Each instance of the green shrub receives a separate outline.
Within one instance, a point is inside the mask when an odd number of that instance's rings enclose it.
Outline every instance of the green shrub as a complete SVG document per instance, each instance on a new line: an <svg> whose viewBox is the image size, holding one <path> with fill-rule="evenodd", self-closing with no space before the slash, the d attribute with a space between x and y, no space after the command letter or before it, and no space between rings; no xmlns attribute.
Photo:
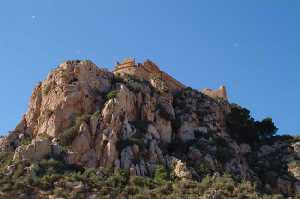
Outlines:
<svg viewBox="0 0 300 199"><path fill-rule="evenodd" d="M218 190L228 190L226 191L232 192L233 191L235 187L235 183L233 179L229 175L225 174L225 175L218 177L214 178L212 185L212 187Z"/></svg>
<svg viewBox="0 0 300 199"><path fill-rule="evenodd" d="M78 131L80 127L80 126L83 122L87 122L88 123L91 116L90 114L82 114L82 115L76 118L75 123L74 125L64 131L59 137L59 143L63 146L69 146L78 135Z"/></svg>
<svg viewBox="0 0 300 199"><path fill-rule="evenodd" d="M163 166L157 166L156 170L155 171L154 177L154 181L159 184L162 184L169 180L169 174L165 167Z"/></svg>
<svg viewBox="0 0 300 199"><path fill-rule="evenodd" d="M31 138L27 137L26 137L22 139L20 143L22 145L27 145L31 144L31 140L32 142Z"/></svg>
<svg viewBox="0 0 300 199"><path fill-rule="evenodd" d="M273 118L266 118L261 121L256 121L256 128L258 132L259 139L263 141L269 139L276 133L278 129L275 125L272 119Z"/></svg>
<svg viewBox="0 0 300 199"><path fill-rule="evenodd" d="M113 186L114 187L125 187L127 184L128 179L128 175L125 171L118 169L117 169L112 176L111 176L107 179L109 184Z"/></svg>
<svg viewBox="0 0 300 199"><path fill-rule="evenodd" d="M94 118L98 119L96 118L100 118L101 114L101 111L97 111L93 113L91 117L91 118L95 119Z"/></svg>
<svg viewBox="0 0 300 199"><path fill-rule="evenodd" d="M116 98L119 92L118 90L112 90L114 91L110 91L106 96L106 100L110 100L111 99Z"/></svg>
<svg viewBox="0 0 300 199"><path fill-rule="evenodd" d="M38 137L45 139L49 139L47 140L51 139L51 135L50 137L47 133L41 133L43 134L39 134Z"/></svg>
<svg viewBox="0 0 300 199"><path fill-rule="evenodd" d="M139 132L140 133L145 134L147 131L148 127L150 123L150 122L143 120L135 120L137 121L133 121L129 123L132 124Z"/></svg>
<svg viewBox="0 0 300 199"><path fill-rule="evenodd" d="M112 80L113 85L114 84L119 83L123 83L124 82L123 78L119 75L114 75L113 79Z"/></svg>
<svg viewBox="0 0 300 199"><path fill-rule="evenodd" d="M203 178L200 184L201 190L204 191L208 190L209 189L217 190L225 192L229 193L227 194L232 194L237 187L238 187L237 184L230 175L224 174L226 175L220 176L209 176L209 175Z"/></svg>
<svg viewBox="0 0 300 199"><path fill-rule="evenodd" d="M276 194L272 196L272 199L284 199L285 197L283 195L279 194Z"/></svg>
<svg viewBox="0 0 300 199"><path fill-rule="evenodd" d="M139 191L138 187L132 186L127 186L125 189L125 193L126 191L129 196L133 196L139 193Z"/></svg>
<svg viewBox="0 0 300 199"><path fill-rule="evenodd" d="M233 158L233 153L234 153L233 149L231 149L226 140L220 137L215 137L217 138L214 138L216 148L217 146L217 151L215 152L215 156L217 160L224 164L229 161Z"/></svg>
<svg viewBox="0 0 300 199"><path fill-rule="evenodd" d="M250 112L249 110L238 105L233 104L232 106L231 104L231 111L226 117L226 123L228 132L232 138L236 140L240 143L247 143L251 145L255 144L261 141L264 141L271 138L277 132L277 128L274 124L271 118L266 118L261 121L256 121L251 117Z"/></svg>
<svg viewBox="0 0 300 199"><path fill-rule="evenodd" d="M138 176L134 176L130 178L130 184L131 184L138 187L151 189L155 188L155 184L153 180L151 178L147 177Z"/></svg>
<svg viewBox="0 0 300 199"><path fill-rule="evenodd" d="M60 187L55 187L53 191L53 192L56 197L67 198L68 196L68 195L65 190L64 188Z"/></svg>
<svg viewBox="0 0 300 199"><path fill-rule="evenodd" d="M204 176L211 175L213 171L212 170L210 167L209 163L208 163L205 161L201 163L198 165L197 165L194 167L196 171L199 175Z"/></svg>
<svg viewBox="0 0 300 199"><path fill-rule="evenodd" d="M51 89L50 85L45 85L44 87L43 85L42 92L42 94L45 96L49 94L47 93L49 93Z"/></svg>
<svg viewBox="0 0 300 199"><path fill-rule="evenodd" d="M11 164L13 159L14 153L12 152L0 152L0 172L4 170L7 166Z"/></svg>
<svg viewBox="0 0 300 199"><path fill-rule="evenodd" d="M63 146L69 146L76 137L77 135L77 131L78 129L73 126L73 127L67 129L60 135L59 139L59 143Z"/></svg>

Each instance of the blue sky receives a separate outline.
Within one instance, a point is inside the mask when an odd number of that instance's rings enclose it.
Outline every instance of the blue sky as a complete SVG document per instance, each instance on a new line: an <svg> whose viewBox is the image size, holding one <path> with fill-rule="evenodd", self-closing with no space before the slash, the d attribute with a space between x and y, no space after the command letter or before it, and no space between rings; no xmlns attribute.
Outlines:
<svg viewBox="0 0 300 199"><path fill-rule="evenodd" d="M281 133L299 133L300 111L300 94L299 90L300 82L300 0L188 0L184 1L164 0L89 0L85 1L73 0L28 0L24 1L10 0L3 0L0 4L0 55L1 59L0 88L1 92L0 103L0 132L4 133L14 128L26 110L32 90L37 83L45 78L50 70L66 59L89 59L98 65L112 69L115 63L126 57L135 57L139 62L149 58L170 74L187 85L200 90L205 87L217 88L221 85L227 86L231 102L237 103L250 109L255 117L259 119L270 116L274 119Z"/></svg>

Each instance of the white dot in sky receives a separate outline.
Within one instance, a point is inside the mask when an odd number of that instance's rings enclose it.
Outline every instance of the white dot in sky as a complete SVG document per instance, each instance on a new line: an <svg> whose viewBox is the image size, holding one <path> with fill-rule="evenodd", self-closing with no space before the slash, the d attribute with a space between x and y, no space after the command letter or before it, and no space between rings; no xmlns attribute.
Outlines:
<svg viewBox="0 0 300 199"><path fill-rule="evenodd" d="M33 19L35 19L37 17L33 15L33 16L30 17Z"/></svg>

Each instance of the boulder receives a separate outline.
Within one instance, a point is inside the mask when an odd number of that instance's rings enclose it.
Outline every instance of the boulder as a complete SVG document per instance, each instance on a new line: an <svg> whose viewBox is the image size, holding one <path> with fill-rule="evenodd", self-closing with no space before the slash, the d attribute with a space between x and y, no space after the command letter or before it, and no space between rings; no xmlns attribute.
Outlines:
<svg viewBox="0 0 300 199"><path fill-rule="evenodd" d="M173 160L174 170L175 175L179 178L184 179L192 179L192 175L191 171L187 168L186 164L180 160Z"/></svg>
<svg viewBox="0 0 300 199"><path fill-rule="evenodd" d="M51 144L49 140L47 139L34 139L31 144L27 145L22 145L17 148L15 152L13 160L16 161L25 160L34 161L38 161L45 157L47 155L51 153Z"/></svg>

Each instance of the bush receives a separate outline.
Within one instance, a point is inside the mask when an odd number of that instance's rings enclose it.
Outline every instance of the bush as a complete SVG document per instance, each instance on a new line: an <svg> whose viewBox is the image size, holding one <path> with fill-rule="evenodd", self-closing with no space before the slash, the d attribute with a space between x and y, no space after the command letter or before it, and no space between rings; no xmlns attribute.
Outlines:
<svg viewBox="0 0 300 199"><path fill-rule="evenodd" d="M110 184L114 187L125 187L127 184L128 179L128 175L125 171L118 169L113 173L115 174L111 176L107 179L109 184Z"/></svg>
<svg viewBox="0 0 300 199"><path fill-rule="evenodd" d="M266 118L259 122L257 121L256 123L256 127L258 132L259 139L263 141L269 139L276 133L278 129L275 125L272 119L273 118Z"/></svg>
<svg viewBox="0 0 300 199"><path fill-rule="evenodd" d="M80 127L80 125L84 122L89 122L89 118L92 116L88 114L82 114L82 115L76 118L75 123L73 126L65 130L59 137L59 143L63 146L69 146L77 136L78 135L78 131Z"/></svg>
<svg viewBox="0 0 300 199"><path fill-rule="evenodd" d="M23 145L27 145L31 144L31 138L27 137L26 137L22 139L20 144Z"/></svg>
<svg viewBox="0 0 300 199"><path fill-rule="evenodd" d="M151 178L139 176L134 176L130 178L130 184L131 184L138 187L152 189L155 187L155 184Z"/></svg>
<svg viewBox="0 0 300 199"><path fill-rule="evenodd" d="M113 90L115 91L110 91L106 96L106 100L110 100L111 99L116 98L119 92L118 90Z"/></svg>
<svg viewBox="0 0 300 199"><path fill-rule="evenodd" d="M251 145L255 144L261 141L264 141L271 138L271 137L275 135L277 128L274 124L271 118L267 118L262 120L263 121L256 121L251 117L250 112L250 111L237 105L232 105L231 108L231 112L227 115L226 120L227 128L228 132L232 138L236 140L240 143L247 143Z"/></svg>
<svg viewBox="0 0 300 199"><path fill-rule="evenodd" d="M250 116L250 111L237 105L233 105L231 109L231 111L227 116L226 120L228 132L231 136L234 139L241 143L251 143L251 144L258 141L256 132L255 127L255 123L254 119Z"/></svg>
<svg viewBox="0 0 300 199"><path fill-rule="evenodd" d="M41 133L43 134L39 134L38 137L48 140L52 139L51 138L51 136L46 133Z"/></svg>
<svg viewBox="0 0 300 199"><path fill-rule="evenodd" d="M47 93L49 93L51 89L50 85L45 85L42 89L42 94L45 96L49 94Z"/></svg>
<svg viewBox="0 0 300 199"><path fill-rule="evenodd" d="M14 153L12 152L0 152L0 172L4 170L7 166L11 164L13 159Z"/></svg>
<svg viewBox="0 0 300 199"><path fill-rule="evenodd" d="M114 84L119 83L123 83L124 82L123 78L119 75L114 75L113 79L112 80L113 85Z"/></svg>
<svg viewBox="0 0 300 199"><path fill-rule="evenodd" d="M231 149L226 140L220 137L216 137L215 139L214 137L215 145L217 148L217 152L216 150L215 155L218 161L219 161L223 164L224 164L229 161L233 158L233 153L234 153L233 149Z"/></svg>
<svg viewBox="0 0 300 199"><path fill-rule="evenodd" d="M285 197L281 194L276 194L272 196L272 199L284 199Z"/></svg>
<svg viewBox="0 0 300 199"><path fill-rule="evenodd" d="M244 181L240 182L235 180L229 175L217 176L205 176L201 182L190 180L170 180L168 171L162 166L158 166L156 170L153 178L139 176L129 177L127 172L120 170L114 171L102 168L94 169L86 169L80 171L76 169L67 169L61 166L66 163L53 159L44 160L37 164L34 171L38 175L34 175L24 171L25 165L19 163L18 174L12 177L4 175L0 173L0 192L7 194L7 198L30 198L43 190L50 194L58 197L71 198L85 198L86 195L94 194L99 198L151 198L155 199L172 198L193 198L212 197L214 193L218 193L218 198L261 198L255 187L250 182ZM85 188L79 191L72 187L65 185L69 182L81 182Z"/></svg>
<svg viewBox="0 0 300 199"><path fill-rule="evenodd" d="M101 111L97 111L93 113L91 117L91 118L96 119L100 118L101 116Z"/></svg>
<svg viewBox="0 0 300 199"><path fill-rule="evenodd" d="M145 134L147 132L149 124L151 124L147 121L143 120L137 120L129 123L132 124L139 132L140 133Z"/></svg>
<svg viewBox="0 0 300 199"><path fill-rule="evenodd" d="M59 143L63 146L69 146L76 137L77 135L77 129L74 127L72 127L68 129L63 132L59 137Z"/></svg>
<svg viewBox="0 0 300 199"><path fill-rule="evenodd" d="M161 166L158 166L155 171L154 177L154 181L159 184L162 184L169 180L169 174L167 170L166 171L165 167Z"/></svg>
<svg viewBox="0 0 300 199"><path fill-rule="evenodd" d="M202 163L195 166L194 168L199 175L204 176L210 175L214 172L213 171L210 167L209 163L205 161L203 162Z"/></svg>
<svg viewBox="0 0 300 199"><path fill-rule="evenodd" d="M39 179L37 183L38 185L41 189L46 190L53 189L54 187L54 182L58 180L59 176L54 174L47 174L45 175L40 178Z"/></svg>

